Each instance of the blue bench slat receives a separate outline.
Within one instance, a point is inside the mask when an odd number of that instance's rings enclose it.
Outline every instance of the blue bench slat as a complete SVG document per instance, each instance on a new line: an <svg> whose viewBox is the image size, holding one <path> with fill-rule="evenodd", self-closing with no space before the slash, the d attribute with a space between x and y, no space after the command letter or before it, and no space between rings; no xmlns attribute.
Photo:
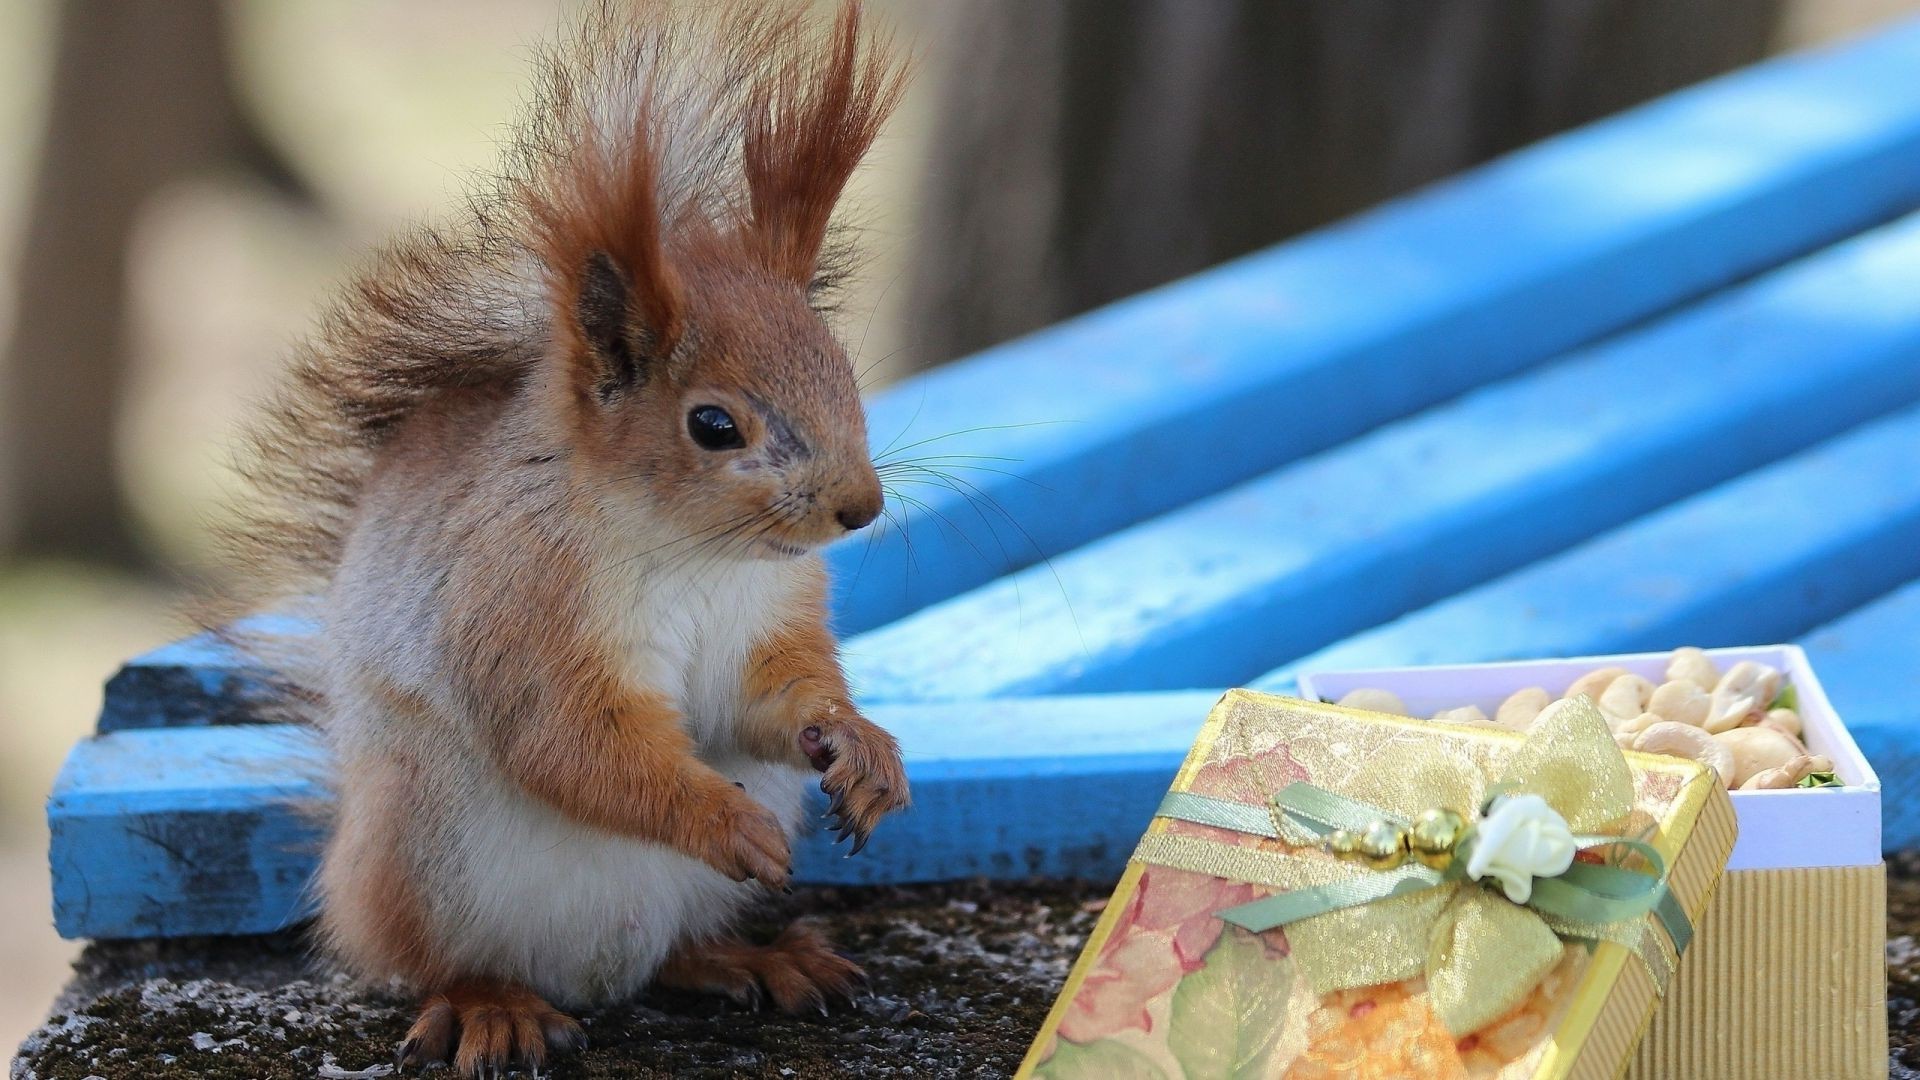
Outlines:
<svg viewBox="0 0 1920 1080"><path fill-rule="evenodd" d="M1068 691L1137 690L1237 684L1282 661L1574 543L1600 530L1920 396L1920 214L1803 260L1631 334L1447 405L851 640L844 652L856 688L871 700L944 700ZM1267 419L1279 427L1317 411L1317 402L1301 401Z"/></svg>
<svg viewBox="0 0 1920 1080"><path fill-rule="evenodd" d="M845 633L870 629L1018 567L1198 498L1637 321L1920 204L1920 20L1845 47L1788 57L1722 78L1551 140L1355 219L1011 343L875 395L869 406L876 450L981 427L989 430L920 446L911 453L984 454L993 460L956 459L956 475L979 486L1018 526L936 485L901 485L928 508L900 505L912 537L853 538L832 550L839 624ZM965 466L1006 469L1023 480Z"/></svg>
<svg viewBox="0 0 1920 1080"><path fill-rule="evenodd" d="M1815 449L1693 498L1567 552L1296 661L1254 683L1259 688L1289 687L1294 672L1536 658L1664 649L1687 643L1708 647L1787 641L1920 573L1920 408L1910 408Z"/></svg>
<svg viewBox="0 0 1920 1080"><path fill-rule="evenodd" d="M1831 701L1880 776L1885 796L1882 809L1883 844L1889 851L1920 844L1920 801L1912 796L1920 790L1920 581L1915 581L1860 610L1806 635L1801 642Z"/></svg>
<svg viewBox="0 0 1920 1080"><path fill-rule="evenodd" d="M309 912L304 888L318 854L318 833L310 813L324 797L325 756L310 730L254 724L244 727L129 730L91 738L75 746L55 785L48 807L56 926L65 937L139 937L266 932L291 925ZM797 879L814 884L864 884L989 876L1114 878L1218 694L1205 692L879 709L875 715L902 738L915 799L912 809L885 822L860 857L847 859L818 832L796 849Z"/></svg>
<svg viewBox="0 0 1920 1080"><path fill-rule="evenodd" d="M1920 85L1905 76L1920 63L1920 20L1843 48L1788 57L1725 77L1541 144L1347 222L950 365L874 395L869 404L876 453L937 454L990 505L978 509L936 481L898 485L925 508L896 503L910 531L852 538L831 549L838 622L844 633L870 629L1028 563L1193 500L1504 373L1513 371L1920 204ZM220 694L235 670L152 655L135 659L108 693L101 729L244 719Z"/></svg>
<svg viewBox="0 0 1920 1080"><path fill-rule="evenodd" d="M259 703L269 697L264 681L267 675L258 662L230 644L205 632L168 644L127 661L107 682L97 728L100 732L139 728L236 724L260 721ZM255 615L239 621L237 629L297 636L307 627L306 622L279 615Z"/></svg>

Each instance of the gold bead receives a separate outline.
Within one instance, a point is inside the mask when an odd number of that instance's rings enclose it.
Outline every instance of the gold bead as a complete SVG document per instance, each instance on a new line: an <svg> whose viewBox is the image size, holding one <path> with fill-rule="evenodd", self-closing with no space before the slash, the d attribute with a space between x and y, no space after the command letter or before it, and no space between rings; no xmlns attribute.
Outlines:
<svg viewBox="0 0 1920 1080"><path fill-rule="evenodd" d="M1326 850L1334 854L1344 856L1354 854L1359 837L1349 830L1340 829L1327 834L1323 839L1323 844Z"/></svg>
<svg viewBox="0 0 1920 1080"><path fill-rule="evenodd" d="M1366 826L1355 846L1355 852L1370 866L1376 869L1391 869L1404 861L1407 851L1407 834L1405 830L1389 822L1377 820Z"/></svg>
<svg viewBox="0 0 1920 1080"><path fill-rule="evenodd" d="M1437 869L1444 869L1452 862L1454 848L1465 833L1466 823L1460 814L1444 808L1435 808L1424 811L1416 817L1408 834L1408 844L1415 858L1427 866Z"/></svg>

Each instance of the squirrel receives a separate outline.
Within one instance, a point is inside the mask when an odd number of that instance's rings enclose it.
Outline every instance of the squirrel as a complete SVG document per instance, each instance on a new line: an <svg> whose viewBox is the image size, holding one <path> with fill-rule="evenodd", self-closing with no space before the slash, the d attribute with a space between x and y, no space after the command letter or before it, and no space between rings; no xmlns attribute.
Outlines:
<svg viewBox="0 0 1920 1080"><path fill-rule="evenodd" d="M422 1008L398 1049L398 1067L449 1061L465 1075L546 1064L550 1053L584 1045L582 1027L562 1011L623 999L656 982L800 1011L849 995L863 973L803 922L758 945L735 933L741 911L790 879L790 849L816 778L839 836L859 852L879 819L910 801L896 740L854 708L828 623L822 546L870 524L883 509L854 371L823 315L851 251L832 211L904 87L905 69L885 40L862 30L859 0L844 0L829 24L801 0L675 6L660 0L597 0L572 35L541 54L535 100L498 176L453 228L420 228L386 248L336 302L250 430L240 461L250 492L228 537L246 582L225 610L282 609L317 624L319 644L280 655L286 699L314 721L334 754L336 798L317 877L320 945L352 974L419 994Z"/></svg>

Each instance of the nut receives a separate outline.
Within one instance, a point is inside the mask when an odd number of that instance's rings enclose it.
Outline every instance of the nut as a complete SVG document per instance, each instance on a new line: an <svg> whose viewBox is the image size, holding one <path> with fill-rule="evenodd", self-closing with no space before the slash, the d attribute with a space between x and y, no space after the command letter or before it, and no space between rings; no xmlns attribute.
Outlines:
<svg viewBox="0 0 1920 1080"><path fill-rule="evenodd" d="M1340 706L1369 711L1404 716L1411 715L1401 698L1396 694L1388 690L1373 688L1357 688L1342 696L1336 703Z"/></svg>
<svg viewBox="0 0 1920 1080"><path fill-rule="evenodd" d="M1431 719L1437 722L1460 724L1485 724L1490 723L1484 712L1476 706L1470 705L1451 709L1443 710L1434 714Z"/></svg>
<svg viewBox="0 0 1920 1080"><path fill-rule="evenodd" d="M1759 725L1781 731L1797 738L1803 737L1803 724L1798 712L1792 709L1781 708L1771 710L1759 720Z"/></svg>
<svg viewBox="0 0 1920 1080"><path fill-rule="evenodd" d="M1804 777L1816 772L1829 772L1833 769L1831 760L1824 756L1799 755L1779 767L1759 772L1740 785L1740 790L1775 790L1795 787Z"/></svg>
<svg viewBox="0 0 1920 1080"><path fill-rule="evenodd" d="M1726 672L1714 688L1708 716L1703 726L1710 732L1719 733L1742 725L1764 713L1777 695L1781 672L1768 666L1749 661L1742 661Z"/></svg>
<svg viewBox="0 0 1920 1080"><path fill-rule="evenodd" d="M1540 713L1553 700L1551 694L1543 688L1531 687L1515 691L1496 710L1495 723L1512 730L1523 730L1530 726Z"/></svg>
<svg viewBox="0 0 1920 1080"><path fill-rule="evenodd" d="M1709 711L1711 698L1708 690L1689 679L1673 679L1658 686L1653 692L1647 704L1647 710L1665 719L1697 726L1703 726Z"/></svg>
<svg viewBox="0 0 1920 1080"><path fill-rule="evenodd" d="M1705 691L1712 691L1719 682L1719 674L1714 664L1704 651L1696 647L1683 647L1673 650L1664 677L1669 681L1691 681Z"/></svg>
<svg viewBox="0 0 1920 1080"><path fill-rule="evenodd" d="M1574 681L1569 687L1563 697L1569 699L1584 695L1597 703L1602 693L1610 683L1619 677L1629 673L1622 667L1607 667L1590 672Z"/></svg>
<svg viewBox="0 0 1920 1080"><path fill-rule="evenodd" d="M1729 750L1734 764L1733 777L1728 786L1737 787L1759 773L1782 766L1805 754L1797 740L1778 731L1757 726L1732 729L1713 735L1712 739Z"/></svg>
<svg viewBox="0 0 1920 1080"><path fill-rule="evenodd" d="M1623 722L1613 728L1615 734L1624 734L1636 736L1656 723L1666 722L1666 718L1656 713L1646 712L1632 719Z"/></svg>
<svg viewBox="0 0 1920 1080"><path fill-rule="evenodd" d="M1614 678L1602 692L1596 703L1612 720L1624 720L1636 717L1648 711L1650 698L1655 689L1654 684L1639 675L1625 674Z"/></svg>
<svg viewBox="0 0 1920 1080"><path fill-rule="evenodd" d="M1632 748L1639 751L1693 759L1713 769L1723 783L1731 786L1734 773L1733 752L1699 727L1671 721L1660 721L1650 725L1636 737Z"/></svg>

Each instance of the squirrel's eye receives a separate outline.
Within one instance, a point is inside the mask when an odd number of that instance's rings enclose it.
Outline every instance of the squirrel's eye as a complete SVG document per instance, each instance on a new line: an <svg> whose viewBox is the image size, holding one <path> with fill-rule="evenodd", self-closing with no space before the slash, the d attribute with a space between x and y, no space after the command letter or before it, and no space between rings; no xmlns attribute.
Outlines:
<svg viewBox="0 0 1920 1080"><path fill-rule="evenodd" d="M724 409L717 406L708 405L695 408L688 415L687 423L689 433L695 442L703 448L712 451L740 448L745 444L732 416Z"/></svg>

